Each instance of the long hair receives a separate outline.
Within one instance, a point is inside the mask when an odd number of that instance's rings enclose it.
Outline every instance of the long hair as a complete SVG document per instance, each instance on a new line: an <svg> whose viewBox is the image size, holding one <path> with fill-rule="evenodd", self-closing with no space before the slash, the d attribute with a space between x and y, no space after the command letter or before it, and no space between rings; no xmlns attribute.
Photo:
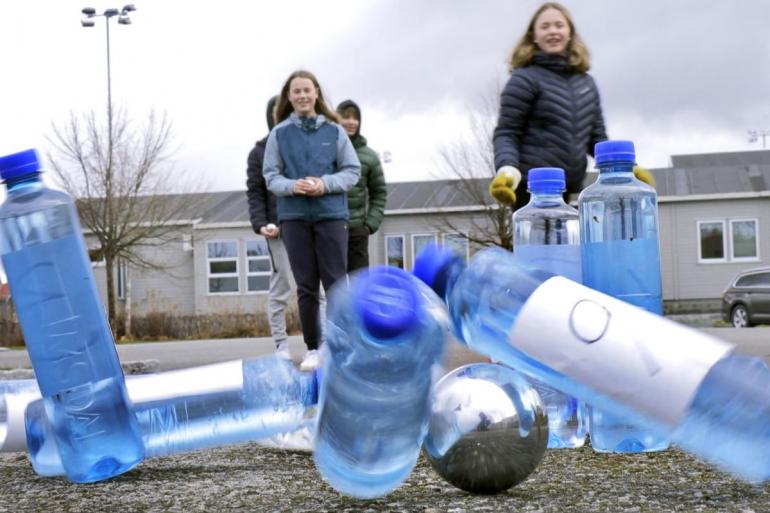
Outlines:
<svg viewBox="0 0 770 513"><path fill-rule="evenodd" d="M557 2L546 2L538 8L532 17L525 33L516 45L508 62L510 71L529 65L538 49L535 39L535 25L538 17L547 9L555 9L562 13L568 23L570 30L570 38L566 48L571 68L577 72L587 72L590 68L590 58L588 49L576 30L572 17L567 9Z"/></svg>
<svg viewBox="0 0 770 513"><path fill-rule="evenodd" d="M339 123L339 117L333 110L329 108L324 98L321 88L317 79L311 72L304 70L296 70L288 77L281 90L276 113L277 115L276 124L281 122L291 115L293 108L288 98L291 81L296 78L303 78L311 80L318 93L318 97L314 106L315 112L319 114L323 114L328 121Z"/></svg>

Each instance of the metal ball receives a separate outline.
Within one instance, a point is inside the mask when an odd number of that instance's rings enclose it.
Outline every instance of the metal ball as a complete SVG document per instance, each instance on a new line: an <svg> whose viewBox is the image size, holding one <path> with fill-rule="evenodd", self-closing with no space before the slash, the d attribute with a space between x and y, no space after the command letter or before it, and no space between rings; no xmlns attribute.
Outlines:
<svg viewBox="0 0 770 513"><path fill-rule="evenodd" d="M548 442L548 428L546 411L539 395L523 376L507 366L491 364L470 364L456 369L447 374L435 385L432 398L432 411L428 434L423 445L423 450L436 472L454 486L472 493L491 494L503 491L521 482L529 476L542 459Z"/></svg>

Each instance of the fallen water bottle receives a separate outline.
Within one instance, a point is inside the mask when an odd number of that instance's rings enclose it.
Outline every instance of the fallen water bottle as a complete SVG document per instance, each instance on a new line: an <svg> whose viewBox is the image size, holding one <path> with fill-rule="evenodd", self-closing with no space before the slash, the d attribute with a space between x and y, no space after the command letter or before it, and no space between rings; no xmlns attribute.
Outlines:
<svg viewBox="0 0 770 513"><path fill-rule="evenodd" d="M141 430L146 457L157 457L269 437L278 433L292 431L303 425L308 408L317 402L316 373L301 373L287 360L273 356L243 361L239 360L182 370L132 377L127 380L127 386ZM29 404L26 411L26 433L29 458L37 474L48 476L60 475L64 472L58 449L43 401L37 400Z"/></svg>
<svg viewBox="0 0 770 513"><path fill-rule="evenodd" d="M0 252L19 321L37 381L51 419L68 478L75 482L93 482L109 478L128 471L143 459L143 447L138 424L130 408L123 375L109 325L97 291L76 210L72 199L65 193L47 188L43 183L36 152L29 150L0 158L0 174L7 188L7 198L0 207Z"/></svg>
<svg viewBox="0 0 770 513"><path fill-rule="evenodd" d="M634 177L635 148L631 141L604 141L595 145L595 160L599 172L598 179L581 193L579 200L583 280L584 285L659 315L663 313L662 302L660 260L656 193L654 188ZM644 452L668 449L668 440L593 405L587 410L592 449L601 452ZM679 343L674 339L670 339L671 346Z"/></svg>
<svg viewBox="0 0 770 513"><path fill-rule="evenodd" d="M528 187L531 197L528 204L514 212L512 219L514 256L523 263L536 268L566 277L578 283L582 282L579 223L578 211L565 203L562 194L566 188L565 171L560 168L533 168L527 173ZM549 432L548 448L575 448L584 446L586 438L586 406L584 402L556 390L536 380L532 380L532 386L537 390L546 406Z"/></svg>
<svg viewBox="0 0 770 513"><path fill-rule="evenodd" d="M415 261L415 273L447 300L452 328L458 338L473 349L568 394L573 395L612 414L623 417L661 436L668 436L682 448L751 482L770 479L770 371L759 358L734 355L730 344L561 277L521 265L511 253L496 247L477 252L466 267L459 257L438 245L429 245Z"/></svg>
<svg viewBox="0 0 770 513"><path fill-rule="evenodd" d="M428 428L433 365L437 365L443 349L446 332L446 309L436 294L413 276L395 267L380 266L351 275L349 282L342 280L331 289L328 299L327 322L327 341L323 348L318 422L314 455L316 465L323 478L338 491L359 498L371 498L384 495L399 486L409 475L416 462Z"/></svg>

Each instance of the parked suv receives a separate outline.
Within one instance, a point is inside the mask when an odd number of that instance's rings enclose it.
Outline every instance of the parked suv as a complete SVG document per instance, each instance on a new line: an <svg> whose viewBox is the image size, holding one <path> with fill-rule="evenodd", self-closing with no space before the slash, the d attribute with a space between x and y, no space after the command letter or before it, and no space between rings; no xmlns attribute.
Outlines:
<svg viewBox="0 0 770 513"><path fill-rule="evenodd" d="M736 328L748 327L755 324L770 323L770 267L746 270L739 273L733 278L723 294L722 303L722 315L724 320L731 323Z"/></svg>

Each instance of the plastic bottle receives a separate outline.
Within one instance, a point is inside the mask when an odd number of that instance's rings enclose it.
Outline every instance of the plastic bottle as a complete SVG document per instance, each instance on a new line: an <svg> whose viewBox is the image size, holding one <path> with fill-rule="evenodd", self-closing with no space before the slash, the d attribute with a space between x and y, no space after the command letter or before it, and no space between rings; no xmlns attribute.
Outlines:
<svg viewBox="0 0 770 513"><path fill-rule="evenodd" d="M14 452L26 450L26 441L24 427L24 411L29 402L40 398L39 388L35 379L24 379L22 380L0 380L0 452Z"/></svg>
<svg viewBox="0 0 770 513"><path fill-rule="evenodd" d="M531 195L530 203L513 213L513 242L514 256L531 267L561 275L581 284L582 278L578 211L565 203L562 194L566 187L564 170L560 168L533 168L528 171L528 189ZM584 402L560 392L540 382L533 380L532 384L538 392L546 406L549 432L548 448L574 448L583 446L586 438L586 406Z"/></svg>
<svg viewBox="0 0 770 513"><path fill-rule="evenodd" d="M271 355L260 359L242 360L144 376L134 376L127 380L127 386L141 430L146 457L157 457L263 438L280 433L294 430L307 423L306 415L308 408L317 402L317 387L315 373L299 373L289 361ZM61 475L63 471L57 445L42 400L31 402L26 411L26 429L28 456L36 472L45 476Z"/></svg>
<svg viewBox="0 0 770 513"><path fill-rule="evenodd" d="M661 277L656 194L653 188L634 177L635 150L632 141L604 141L595 146L595 158L599 173L597 181L582 192L579 198L583 276L583 283L587 286L662 316ZM663 450L668 447L668 441L615 416L590 406L588 416L592 447L598 452L639 452Z"/></svg>
<svg viewBox="0 0 770 513"><path fill-rule="evenodd" d="M732 345L559 276L525 267L504 249L492 248L477 252L467 266L448 250L432 245L423 250L415 263L415 273L446 299L454 334L471 348L508 365L563 392L579 398L614 415L624 417L660 436L669 436L678 446L749 481L770 480L770 371L759 358L735 356Z"/></svg>
<svg viewBox="0 0 770 513"><path fill-rule="evenodd" d="M352 275L347 282L341 281L330 290L327 314L327 341L322 354L322 377L318 406L319 414L314 455L316 465L323 478L338 491L358 498L369 498L381 496L396 488L407 478L416 462L428 427L430 412L431 367L437 364L443 349L446 331L446 310L438 297L414 276L394 267L379 266Z"/></svg>
<svg viewBox="0 0 770 513"><path fill-rule="evenodd" d="M41 393L52 420L68 478L75 482L94 482L124 473L143 459L143 448L138 424L129 406L124 380L111 332L97 291L74 203L67 194L47 188L42 182L36 152L28 150L0 158L0 175L7 186L7 198L0 207L0 252L19 320Z"/></svg>

